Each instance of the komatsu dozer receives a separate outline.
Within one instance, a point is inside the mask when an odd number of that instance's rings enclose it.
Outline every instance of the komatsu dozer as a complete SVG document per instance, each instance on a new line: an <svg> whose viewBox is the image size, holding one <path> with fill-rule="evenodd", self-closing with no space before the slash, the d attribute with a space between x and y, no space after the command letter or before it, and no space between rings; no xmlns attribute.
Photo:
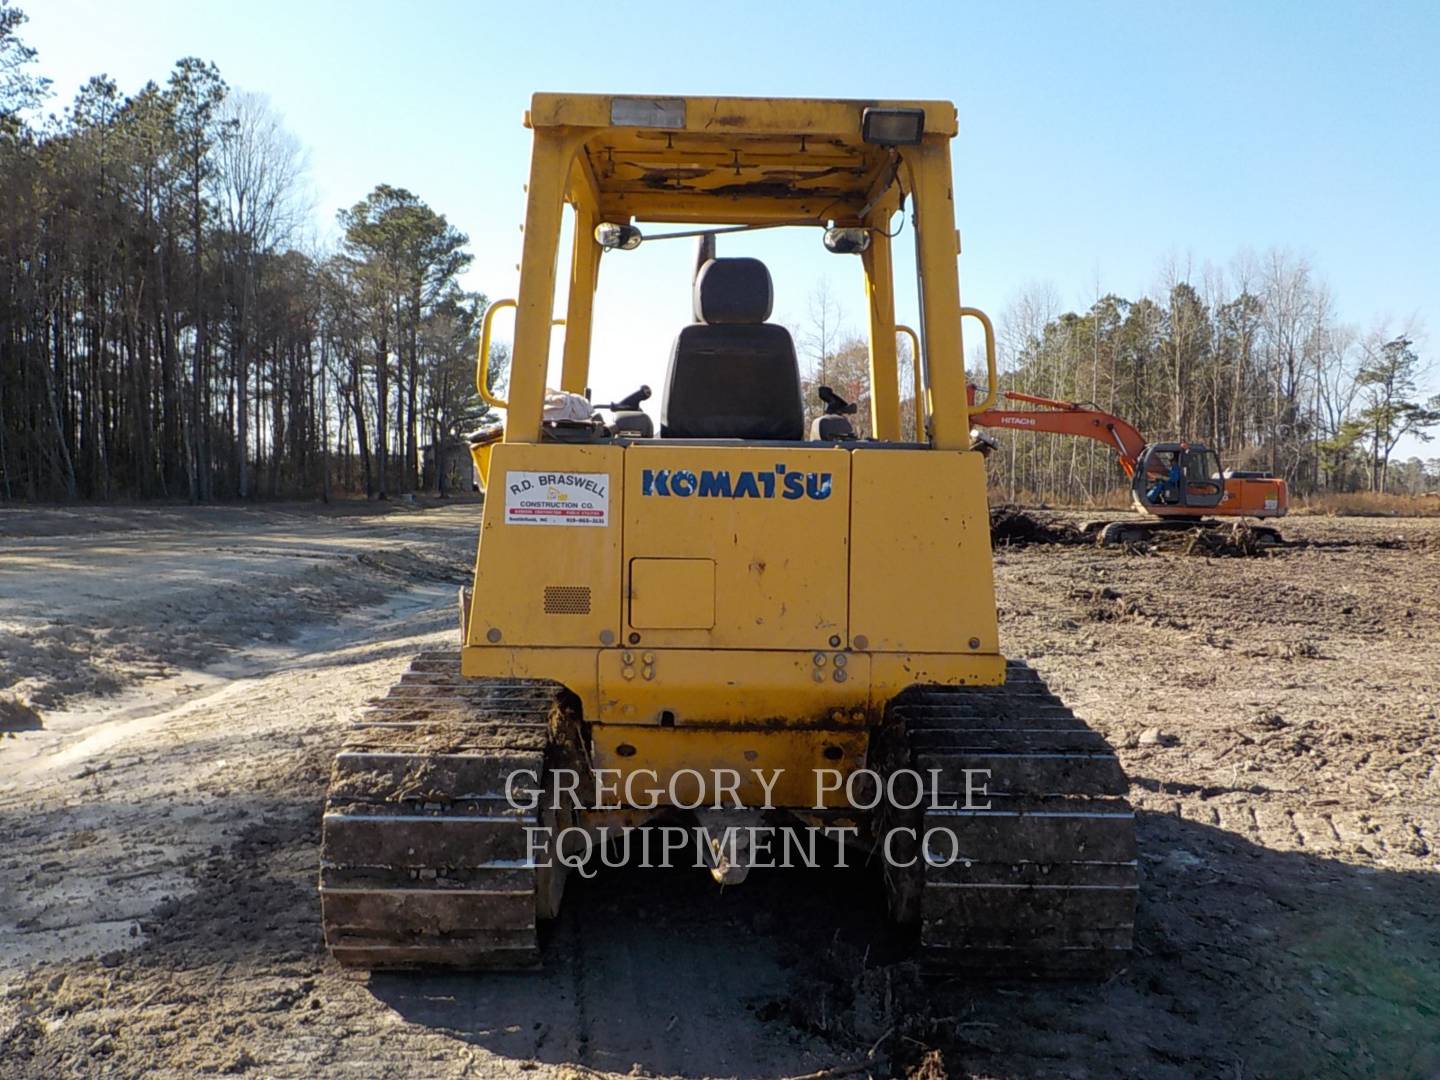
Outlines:
<svg viewBox="0 0 1440 1080"><path fill-rule="evenodd" d="M982 454L970 449L970 413L995 401L994 330L981 312L960 306L951 147L957 112L949 102L536 94L524 121L534 135L517 297L489 309L476 374L482 396L504 412L503 430L476 434L472 447L485 494L473 588L461 591L458 647L424 654L357 721L335 761L324 816L320 887L325 938L337 962L361 968L518 968L540 963L543 922L556 916L573 854L656 828L693 830L717 880L734 884L754 865L760 826L865 851L884 880L893 918L912 925L925 964L1004 977L1087 977L1111 971L1131 947L1137 856L1126 780L1112 751L1025 666L1000 655ZM862 271L869 321L868 434L856 436L852 404L821 386L812 424L793 339L772 317L773 283L766 265L742 254L752 229L800 229ZM646 391L598 410L589 398L592 305L601 264L673 236L700 236L691 313L677 312L656 425L641 407ZM904 438L896 351L895 235L910 226L921 377L914 437ZM504 401L487 382L491 316L514 307L513 363ZM990 378L984 401L969 400L961 333L966 316L983 330ZM561 247L569 248L565 302L556 304ZM564 321L563 342L551 375L552 325Z"/></svg>

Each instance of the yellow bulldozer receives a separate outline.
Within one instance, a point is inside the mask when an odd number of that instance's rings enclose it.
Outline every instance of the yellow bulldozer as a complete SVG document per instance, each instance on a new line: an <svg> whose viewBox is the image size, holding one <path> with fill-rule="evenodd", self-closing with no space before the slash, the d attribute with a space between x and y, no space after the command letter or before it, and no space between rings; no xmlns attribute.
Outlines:
<svg viewBox="0 0 1440 1080"><path fill-rule="evenodd" d="M513 359L505 400L487 384L489 316L477 368L481 394L504 412L504 430L476 435L472 449L486 491L473 588L461 591L459 647L423 655L357 722L335 760L324 816L320 890L326 943L340 964L365 968L516 968L540 963L542 924L557 915L567 875L632 837L695 833L695 854L721 882L736 884L757 861L761 828L869 854L885 881L892 917L913 926L927 965L1005 976L1091 976L1111 971L1131 947L1137 859L1126 781L1113 752L1026 667L1000 655L982 454L970 449L970 415L995 401L994 330L981 312L960 306L951 147L958 120L950 102L536 94L524 121L534 135L519 283L515 308ZM809 424L794 342L772 316L773 279L757 258L717 254L717 238L741 251L751 230L801 229L861 269L869 307L869 436L855 436L852 405L822 386L823 414ZM655 223L699 240L691 317L678 313L656 430L639 393L597 409L589 395L592 306L602 261L633 256ZM892 241L897 221L913 225L921 376L918 438L902 439ZM982 402L968 398L961 318L974 317L985 335L990 391ZM557 309L557 274L569 207L568 299ZM552 324L564 320L557 388L550 388Z"/></svg>

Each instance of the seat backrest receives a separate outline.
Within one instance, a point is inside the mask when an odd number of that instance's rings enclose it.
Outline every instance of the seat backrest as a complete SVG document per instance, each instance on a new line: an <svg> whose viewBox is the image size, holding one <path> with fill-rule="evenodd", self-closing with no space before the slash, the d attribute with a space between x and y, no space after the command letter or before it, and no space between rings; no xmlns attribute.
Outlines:
<svg viewBox="0 0 1440 1080"><path fill-rule="evenodd" d="M694 287L694 309L698 322L683 329L672 347L661 413L661 437L686 438L736 438L760 440L801 440L804 436L804 414L798 363L792 338L786 328L765 322L772 310L773 292L769 271L757 258L728 258L708 261L697 276Z"/></svg>

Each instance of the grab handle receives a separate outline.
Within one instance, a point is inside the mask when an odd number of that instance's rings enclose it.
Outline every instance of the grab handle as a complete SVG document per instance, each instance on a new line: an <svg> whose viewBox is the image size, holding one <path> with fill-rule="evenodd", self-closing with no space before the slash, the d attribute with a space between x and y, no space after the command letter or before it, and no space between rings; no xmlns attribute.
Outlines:
<svg viewBox="0 0 1440 1080"><path fill-rule="evenodd" d="M502 299L493 302L487 307L482 323L482 331L478 354L475 381L476 388L482 399L488 406L498 409L508 409L507 402L494 396L490 390L488 376L488 362L492 333L492 322L494 314L503 308L516 308L515 299Z"/></svg>
<svg viewBox="0 0 1440 1080"><path fill-rule="evenodd" d="M916 433L916 441L924 441L925 437L927 409L925 399L928 393L923 384L919 337L914 329L907 325L897 324L895 328L897 334L904 333L910 338L912 349L913 387L913 403L915 415Z"/></svg>
<svg viewBox="0 0 1440 1080"><path fill-rule="evenodd" d="M990 318L980 308L960 307L960 317L970 316L978 320L982 325L985 335L988 389L987 395L981 404L970 408L971 413L984 411L993 406L998 397L998 382L997 359L994 328Z"/></svg>

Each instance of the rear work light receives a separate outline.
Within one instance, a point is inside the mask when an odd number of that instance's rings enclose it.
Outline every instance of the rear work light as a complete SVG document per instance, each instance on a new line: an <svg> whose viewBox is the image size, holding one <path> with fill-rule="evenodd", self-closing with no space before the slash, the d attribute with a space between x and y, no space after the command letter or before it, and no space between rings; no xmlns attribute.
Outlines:
<svg viewBox="0 0 1440 1080"><path fill-rule="evenodd" d="M926 117L923 109L893 108L866 108L862 115L862 138L865 143L884 145L914 145L921 141Z"/></svg>

